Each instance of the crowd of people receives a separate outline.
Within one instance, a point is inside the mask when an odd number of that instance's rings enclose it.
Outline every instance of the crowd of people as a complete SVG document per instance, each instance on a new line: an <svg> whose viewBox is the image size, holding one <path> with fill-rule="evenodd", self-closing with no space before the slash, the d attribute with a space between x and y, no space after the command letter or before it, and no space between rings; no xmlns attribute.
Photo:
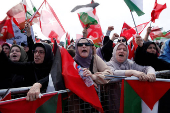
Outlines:
<svg viewBox="0 0 170 113"><path fill-rule="evenodd" d="M105 84L110 82L110 80L105 80L105 75L111 75L131 77L132 76L138 77L140 81L145 81L154 82L156 79L155 71L168 70L170 66L170 40L168 40L163 44L158 45L158 44L148 39L151 27L148 27L146 34L144 38L138 35L136 37L136 42L138 46L134 54L134 60L128 59L129 53L128 43L125 37L121 37L115 32L111 38L109 36L112 30L114 30L114 26L109 26L106 34L104 38L100 47L96 48L92 40L86 38L87 34L87 31L84 27L83 31L84 37L76 40L77 41L72 40L70 45L66 49L73 58L77 64L84 68L83 76L90 76L94 82L94 85L97 89L97 84ZM27 44L16 45L15 40L13 44L9 44L5 42L4 44L0 45L0 56L1 70L0 89L6 89L11 88L31 86L31 88L28 92L26 98L27 100L32 101L36 100L39 96L40 92L44 92L47 87L49 79L49 75L53 62L54 56L52 51L53 45L47 41L36 43L32 40L29 23L26 22L25 27L27 34ZM118 42L114 43L116 39Z"/></svg>

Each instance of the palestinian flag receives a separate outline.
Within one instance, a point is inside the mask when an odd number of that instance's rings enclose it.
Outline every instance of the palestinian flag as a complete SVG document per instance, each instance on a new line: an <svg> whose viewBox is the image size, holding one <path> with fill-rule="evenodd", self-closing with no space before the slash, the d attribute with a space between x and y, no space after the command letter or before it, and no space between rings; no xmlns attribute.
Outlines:
<svg viewBox="0 0 170 113"><path fill-rule="evenodd" d="M98 23L96 19L95 18L94 14L91 12L81 12L80 14L79 12L80 18L80 19L84 24L88 26L89 25L97 25Z"/></svg>
<svg viewBox="0 0 170 113"><path fill-rule="evenodd" d="M26 101L26 100L25 96L24 98L13 99L8 101L4 101L0 102L0 111L3 113L57 113L55 112L59 113L62 113L62 105L61 94L57 93L59 92L55 92L53 93L49 93L45 94L38 99L34 101Z"/></svg>
<svg viewBox="0 0 170 113"><path fill-rule="evenodd" d="M160 40L165 39L166 41L167 38L162 37L158 37L153 40Z"/></svg>
<svg viewBox="0 0 170 113"><path fill-rule="evenodd" d="M136 79L131 79L131 76L130 78L122 81L121 97L120 106L120 112L118 113L168 113L166 112L162 112L163 109L159 109L163 106L166 106L161 104L163 104L164 103L159 103L159 99L161 102L161 100L165 101L165 98L164 100L162 99L169 89L170 87L170 80L157 79L157 81L155 82L147 82L139 81ZM168 101L170 100L167 97Z"/></svg>
<svg viewBox="0 0 170 113"><path fill-rule="evenodd" d="M7 89L7 90L4 95L5 96L0 97L3 99L0 99L0 101L4 101L12 99L11 98L11 93L10 89Z"/></svg>
<svg viewBox="0 0 170 113"><path fill-rule="evenodd" d="M55 56L54 59L52 67L49 75L49 79L48 86L46 92L51 92L55 91L64 90L66 89L65 86L64 80L62 74L62 64L61 60L60 47L58 46L56 41L55 40L53 47L53 52ZM62 95L64 99L65 98L67 97L67 96L66 92L65 94Z"/></svg>
<svg viewBox="0 0 170 113"><path fill-rule="evenodd" d="M165 32L161 32L150 35L153 40L156 39L154 40L161 38L159 37L170 38L170 32L168 30L167 32L163 31Z"/></svg>
<svg viewBox="0 0 170 113"><path fill-rule="evenodd" d="M89 5L88 8L90 8L89 6L91 6L91 9L90 11L85 10L87 9L87 6L80 6L82 7L78 9L81 9L81 12L78 13L78 16L81 24L83 28L87 28L87 33L88 31L87 38L88 38L92 39L95 45L96 44L97 46L97 43L102 42L103 36L104 38L100 24L99 18L98 17L96 13L96 8L94 8L98 6L93 4L97 4L99 3L94 3L94 1L93 0L90 2L92 3L87 5Z"/></svg>
<svg viewBox="0 0 170 113"><path fill-rule="evenodd" d="M127 5L132 12L135 11L136 12L138 16L142 16L144 14L143 9L143 0L124 0Z"/></svg>

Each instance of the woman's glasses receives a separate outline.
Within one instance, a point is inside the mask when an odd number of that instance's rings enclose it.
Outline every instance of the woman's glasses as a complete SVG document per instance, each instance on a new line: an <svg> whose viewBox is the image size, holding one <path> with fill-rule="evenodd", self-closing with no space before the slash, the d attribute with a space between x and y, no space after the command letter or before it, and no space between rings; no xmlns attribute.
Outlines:
<svg viewBox="0 0 170 113"><path fill-rule="evenodd" d="M32 50L32 51L35 55L37 53L41 55L45 53L45 51L41 50L37 51L39 50Z"/></svg>
<svg viewBox="0 0 170 113"><path fill-rule="evenodd" d="M124 39L120 40L122 39L118 39L118 42L126 42L126 40Z"/></svg>
<svg viewBox="0 0 170 113"><path fill-rule="evenodd" d="M77 43L77 46L81 46L80 47L84 45L87 46L93 46L93 44L89 43Z"/></svg>

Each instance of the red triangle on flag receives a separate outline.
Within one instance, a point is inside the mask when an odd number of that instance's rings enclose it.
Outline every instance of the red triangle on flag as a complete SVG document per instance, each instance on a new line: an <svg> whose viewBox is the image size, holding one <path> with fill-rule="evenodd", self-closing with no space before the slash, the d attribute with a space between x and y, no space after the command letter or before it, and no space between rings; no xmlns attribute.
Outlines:
<svg viewBox="0 0 170 113"><path fill-rule="evenodd" d="M168 82L157 81L155 82L146 82L135 80L126 80L129 84L134 90L141 98L148 106L151 110L152 110L155 103L168 91L170 87L170 83Z"/></svg>

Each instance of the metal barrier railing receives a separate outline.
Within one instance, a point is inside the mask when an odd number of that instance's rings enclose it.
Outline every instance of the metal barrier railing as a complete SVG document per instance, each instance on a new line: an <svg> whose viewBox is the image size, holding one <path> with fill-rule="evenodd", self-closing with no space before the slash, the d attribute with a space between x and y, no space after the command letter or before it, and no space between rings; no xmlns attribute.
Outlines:
<svg viewBox="0 0 170 113"><path fill-rule="evenodd" d="M121 88L121 79L120 79L114 78L116 79L113 79L107 84L98 85L98 89L96 89L96 93L97 92L102 105L103 109L105 113L119 113L120 100ZM68 98L67 103L65 106L64 112L67 113L98 113L98 111L93 108L89 103L85 102L76 95L74 94L73 94ZM23 97L25 97L27 93L30 88L31 87L23 87L19 88L12 88L10 89L11 93L12 99ZM164 79L170 78L170 71L168 70L164 71L162 71L156 72L156 77L159 78L166 78ZM4 95L6 93L7 89L4 89L0 90L0 96ZM70 92L70 90L65 91L67 92ZM66 90L62 90L64 91Z"/></svg>

